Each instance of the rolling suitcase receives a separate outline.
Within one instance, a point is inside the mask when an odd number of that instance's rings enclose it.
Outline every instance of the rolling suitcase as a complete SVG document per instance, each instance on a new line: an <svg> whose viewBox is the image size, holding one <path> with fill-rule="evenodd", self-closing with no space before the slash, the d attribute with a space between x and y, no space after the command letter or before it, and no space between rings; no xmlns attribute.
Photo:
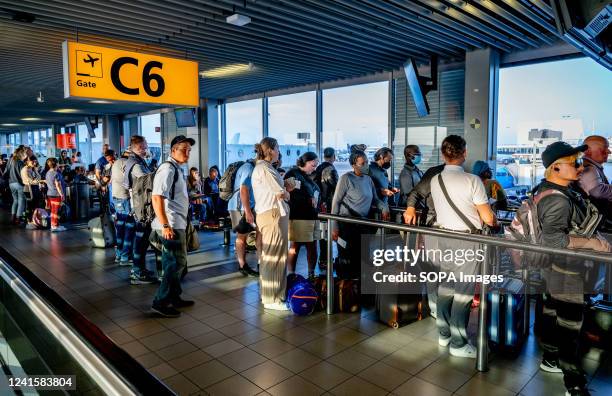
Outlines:
<svg viewBox="0 0 612 396"><path fill-rule="evenodd" d="M90 240L93 247L100 248L104 248L114 246L116 243L116 237L114 224L110 214L103 214L92 219L88 223L88 228L90 232Z"/></svg>
<svg viewBox="0 0 612 396"><path fill-rule="evenodd" d="M488 333L490 342L496 347L500 349L506 349L512 351L521 346L527 335L529 326L525 319L525 299L528 297L525 294L525 285L521 280L509 278L505 280L500 286L495 287L487 294L487 298L489 307L488 314Z"/></svg>
<svg viewBox="0 0 612 396"><path fill-rule="evenodd" d="M427 316L425 312L426 306L424 297L420 294L376 294L376 313L380 322L384 323L393 328L398 328L406 324L422 319Z"/></svg>

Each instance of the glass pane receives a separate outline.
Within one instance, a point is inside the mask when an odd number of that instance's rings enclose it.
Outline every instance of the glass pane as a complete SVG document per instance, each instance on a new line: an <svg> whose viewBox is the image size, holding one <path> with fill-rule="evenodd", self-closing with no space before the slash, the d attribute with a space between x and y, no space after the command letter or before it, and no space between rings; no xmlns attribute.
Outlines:
<svg viewBox="0 0 612 396"><path fill-rule="evenodd" d="M438 75L438 90L430 92L426 95L430 109L430 114L425 117L418 117L413 99L408 88L406 77L402 77L395 80L395 127L393 140L394 162L394 176L395 184L399 187L398 177L405 163L403 151L406 145L418 145L422 155L422 162L417 166L423 171L442 162L439 151L441 143L446 136L453 134L464 136L464 122L463 118L464 108L464 84L465 72L463 68L455 70L441 71Z"/></svg>
<svg viewBox="0 0 612 396"><path fill-rule="evenodd" d="M509 175L503 188L518 186L520 190L529 188L543 179L544 169L541 160L541 152L550 143L559 140L565 141L572 145L579 145L588 135L602 135L610 140L612 136L612 119L609 115L612 98L612 74L593 60L585 58L542 63L501 69L499 75L499 96L497 142L497 173ZM612 177L612 163L604 163L604 170L608 178Z"/></svg>
<svg viewBox="0 0 612 396"><path fill-rule="evenodd" d="M103 141L103 122L99 121L97 128L94 129L95 137L91 139L91 160L93 164L103 155L102 151Z"/></svg>
<svg viewBox="0 0 612 396"><path fill-rule="evenodd" d="M259 142L263 138L262 125L262 99L255 99L246 101L230 103L226 104L226 163L228 165L237 161L245 161L246 159L253 158L254 144Z"/></svg>
<svg viewBox="0 0 612 396"><path fill-rule="evenodd" d="M282 167L287 170L294 166L298 157L302 154L308 151L316 151L316 93L314 91L302 93L274 97L268 98L269 124L269 136L277 139L279 143L282 163Z"/></svg>
<svg viewBox="0 0 612 396"><path fill-rule="evenodd" d="M336 149L336 156L338 161L334 164L340 176L351 169L348 163L349 147L354 144L366 144L368 148L368 154L372 154L379 148L388 145L388 81L331 89L323 91L323 148L330 146Z"/></svg>
<svg viewBox="0 0 612 396"><path fill-rule="evenodd" d="M155 160L159 163L161 156L161 145L162 141L161 136L161 115L159 113L141 116L140 115L141 131L141 135L147 140L148 146L152 153Z"/></svg>

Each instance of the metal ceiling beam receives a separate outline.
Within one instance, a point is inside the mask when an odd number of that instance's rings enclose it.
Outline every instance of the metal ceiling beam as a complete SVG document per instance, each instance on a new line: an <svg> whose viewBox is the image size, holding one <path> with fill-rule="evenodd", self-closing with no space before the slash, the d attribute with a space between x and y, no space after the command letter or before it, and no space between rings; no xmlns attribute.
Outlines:
<svg viewBox="0 0 612 396"><path fill-rule="evenodd" d="M377 7L385 9L395 14L400 16L404 15L408 12L412 13L423 18L447 27L456 32L455 34L459 36L462 34L506 52L509 52L512 48L508 43L476 31L453 19L435 12L415 2L408 3L404 1L392 0L387 0L388 2L383 3L379 0L362 0L367 3ZM345 0L336 0L339 1L347 1Z"/></svg>
<svg viewBox="0 0 612 396"><path fill-rule="evenodd" d="M246 15L255 15L250 11L255 11L260 14L257 18L263 15L286 21L290 25L287 27L294 29L298 28L308 34L313 34L313 32L323 32L327 34L340 36L348 40L359 40L367 47L376 47L394 53L405 52L426 57L429 54L413 49L409 49L359 32L353 31L347 33L342 31L336 26L330 25L326 23L328 27L320 25L321 19L311 16L303 15L304 20L291 17L269 9L265 7L261 7L256 4L249 3L245 9L241 6L245 3L240 0L219 0L222 2L229 5L231 9L235 6L236 12L240 12ZM210 3L212 0L197 0L201 3Z"/></svg>
<svg viewBox="0 0 612 396"><path fill-rule="evenodd" d="M442 0L447 6L452 7L461 12L472 17L471 19L478 19L493 26L497 29L503 31L504 33L516 38L524 43L534 47L538 47L539 43L525 34L504 23L500 17L496 18L482 11L477 7L468 3L455 3L449 0Z"/></svg>
<svg viewBox="0 0 612 396"><path fill-rule="evenodd" d="M555 27L545 20L531 11L516 0L500 0L518 12L532 21L545 29L556 36L558 36L558 34Z"/></svg>
<svg viewBox="0 0 612 396"><path fill-rule="evenodd" d="M551 44L556 41L537 29L533 27L520 18L511 13L489 0L472 0L476 3L482 7L486 8L495 14L499 16L508 20L547 44Z"/></svg>
<svg viewBox="0 0 612 396"><path fill-rule="evenodd" d="M444 43L440 43L435 40L426 38L423 34L415 32L408 32L389 25L383 25L377 24L373 19L365 20L347 12L338 11L338 7L333 7L333 2L325 2L316 4L316 9L306 3L291 2L287 2L276 0L259 0L258 4L267 5L274 10L280 7L286 11L289 6L307 13L311 13L314 15L324 15L335 23L342 25L350 26L354 29L387 38L393 41L400 41L401 46L401 36L410 41L411 44L427 52L434 52L442 55L445 53L456 55L458 53L456 45L450 46ZM324 9L333 11L322 13ZM335 13L339 13L343 16L336 16ZM308 2L314 5L314 2ZM357 19L356 23L353 19Z"/></svg>

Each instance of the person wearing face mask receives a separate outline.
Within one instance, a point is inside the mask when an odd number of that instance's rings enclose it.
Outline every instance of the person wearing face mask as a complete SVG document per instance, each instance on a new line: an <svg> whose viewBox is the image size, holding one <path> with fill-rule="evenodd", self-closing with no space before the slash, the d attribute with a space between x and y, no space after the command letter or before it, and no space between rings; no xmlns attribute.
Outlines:
<svg viewBox="0 0 612 396"><path fill-rule="evenodd" d="M395 188L390 184L387 170L391 167L393 159L393 153L391 149L387 147L382 147L374 153L374 161L371 162L367 173L372 179L376 188L378 198L387 204L390 196L392 197L401 190Z"/></svg>
<svg viewBox="0 0 612 396"><path fill-rule="evenodd" d="M308 278L314 278L314 272L317 261L317 242L320 238L318 215L318 209L320 194L320 189L310 176L314 173L318 165L318 156L313 152L306 152L297 159L296 166L288 171L284 178L291 183L295 183L296 187L291 191L289 203L290 207L289 238L291 242L287 263L289 273L294 273L299 253L302 246L306 247L308 266Z"/></svg>
<svg viewBox="0 0 612 396"><path fill-rule="evenodd" d="M388 204L379 198L372 178L365 173L368 171L367 156L363 150L353 150L349 158L349 163L354 171L343 174L339 179L332 201L331 214L361 218L367 218L373 206L381 211L383 220L390 219ZM370 228L341 222L331 221L332 237L338 244L339 261L336 272L341 279L358 279L360 274L361 234L373 232Z"/></svg>
<svg viewBox="0 0 612 396"><path fill-rule="evenodd" d="M29 218L35 209L41 207L42 195L39 186L42 181L38 169L38 160L34 155L26 159L26 166L21 169L21 177L24 184L24 192L29 196L26 202L27 208L28 216ZM28 223L27 228L31 228Z"/></svg>
<svg viewBox="0 0 612 396"><path fill-rule="evenodd" d="M407 145L404 149L405 164L399 175L400 191L400 195L399 206L405 207L407 203L407 199L408 195L419 182L423 176L423 172L417 167L421 162L422 156L419 147L416 145Z"/></svg>
<svg viewBox="0 0 612 396"><path fill-rule="evenodd" d="M26 151L24 147L18 147L14 152L7 166L7 170L9 177L9 186L13 200L11 209L12 221L13 225L19 225L22 219L23 214L25 210L26 202L24 191L24 184L21 175L22 168L25 167L25 160L27 157Z"/></svg>
<svg viewBox="0 0 612 396"><path fill-rule="evenodd" d="M133 263L130 278L130 283L135 285L142 284L149 284L157 281L152 272L146 268L146 263L145 259L147 250L149 245L149 237L151 233L151 225L135 221L133 247ZM131 137L130 142L130 156L125 164L125 168L123 184L124 188L130 190L135 179L143 176L152 172L145 161L145 157L148 150L148 144L146 140L143 136L136 135ZM130 203L133 210L132 199Z"/></svg>

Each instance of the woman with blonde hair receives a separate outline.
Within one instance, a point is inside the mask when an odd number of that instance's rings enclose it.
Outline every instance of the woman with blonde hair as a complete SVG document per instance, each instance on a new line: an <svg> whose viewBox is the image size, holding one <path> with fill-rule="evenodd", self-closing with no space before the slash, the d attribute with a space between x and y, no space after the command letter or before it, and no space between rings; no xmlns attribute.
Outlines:
<svg viewBox="0 0 612 396"><path fill-rule="evenodd" d="M267 137L254 147L257 154L257 161L251 177L254 197L257 226L260 236L260 241L258 245L258 255L260 266L260 285L262 302L265 309L284 310L288 309L284 301L286 296L286 263L288 248L288 237L289 207L287 203L289 195L282 178L272 164L279 159L279 144L274 138Z"/></svg>

